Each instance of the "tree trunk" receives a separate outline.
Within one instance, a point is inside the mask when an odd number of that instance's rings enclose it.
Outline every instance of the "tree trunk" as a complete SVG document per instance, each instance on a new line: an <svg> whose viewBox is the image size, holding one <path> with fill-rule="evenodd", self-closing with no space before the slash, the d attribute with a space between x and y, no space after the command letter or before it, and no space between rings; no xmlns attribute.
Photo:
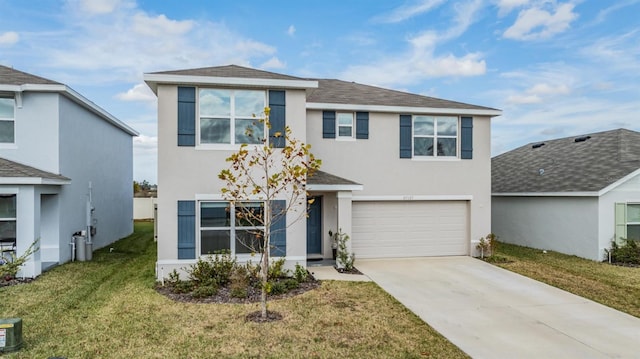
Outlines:
<svg viewBox="0 0 640 359"><path fill-rule="evenodd" d="M270 246L270 230L272 218L271 205L271 201L268 199L265 203L264 213L265 217L264 244L262 249L263 253L262 258L262 264L261 268L262 274L261 305L261 315L263 319L267 319L267 295L268 273L269 266Z"/></svg>

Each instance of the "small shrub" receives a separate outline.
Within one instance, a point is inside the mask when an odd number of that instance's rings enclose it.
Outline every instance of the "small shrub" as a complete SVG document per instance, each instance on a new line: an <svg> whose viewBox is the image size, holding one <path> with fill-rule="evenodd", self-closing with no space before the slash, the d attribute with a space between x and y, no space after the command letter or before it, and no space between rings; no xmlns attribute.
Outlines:
<svg viewBox="0 0 640 359"><path fill-rule="evenodd" d="M189 279L199 285L207 285L214 284L217 286L225 286L230 280L231 275L233 271L237 266L236 258L231 256L229 252L226 251L221 253L217 253L211 257L202 257L197 260L197 262L188 269Z"/></svg>
<svg viewBox="0 0 640 359"><path fill-rule="evenodd" d="M287 290L287 292L291 290L295 289L299 287L299 283L296 279L292 278L288 278L283 280L282 281L282 282Z"/></svg>
<svg viewBox="0 0 640 359"><path fill-rule="evenodd" d="M277 295L286 293L288 290L286 284L282 281L273 281L268 283L268 294L271 295Z"/></svg>
<svg viewBox="0 0 640 359"><path fill-rule="evenodd" d="M339 269L343 269L346 271L350 271L354 269L355 257L355 253L348 253L347 243L349 240L351 238L340 230L337 231L339 232L333 233L333 239L337 244L337 248L336 265Z"/></svg>
<svg viewBox="0 0 640 359"><path fill-rule="evenodd" d="M277 260L270 263L268 271L268 279L271 280L287 277L290 275L290 271L285 269L284 268L285 260L286 259L282 258Z"/></svg>
<svg viewBox="0 0 640 359"><path fill-rule="evenodd" d="M475 246L480 252L480 258L483 259L491 257L497 252L498 241L497 240L498 237L495 234L491 233L484 238L480 238L479 243Z"/></svg>
<svg viewBox="0 0 640 359"><path fill-rule="evenodd" d="M203 257L200 257L195 264L191 265L187 271L189 279L190 280L196 283L202 283L206 282L210 280L214 277L214 273L213 268L211 261Z"/></svg>
<svg viewBox="0 0 640 359"><path fill-rule="evenodd" d="M217 284L220 286L226 285L230 280L232 274L234 270L237 266L237 261L235 257L232 257L228 250L226 252L219 254L215 255L212 260L212 265L214 274L214 278Z"/></svg>
<svg viewBox="0 0 640 359"><path fill-rule="evenodd" d="M201 286L193 290L193 291L191 295L195 298L203 298L212 296L216 294L218 290L218 287L214 285L204 285L206 286Z"/></svg>
<svg viewBox="0 0 640 359"><path fill-rule="evenodd" d="M611 248L611 261L614 263L633 264L640 265L640 248L639 241L634 240L621 238L622 244L618 244L616 241L612 241Z"/></svg>
<svg viewBox="0 0 640 359"><path fill-rule="evenodd" d="M298 283L306 282L308 279L309 273L306 268L297 263L296 264L295 266L294 277Z"/></svg>
<svg viewBox="0 0 640 359"><path fill-rule="evenodd" d="M192 281L183 281L179 280L171 286L171 291L176 294L180 294L189 293L194 289L194 285Z"/></svg>
<svg viewBox="0 0 640 359"><path fill-rule="evenodd" d="M35 240L27 249L21 256L17 257L11 251L11 254L7 256L0 256L0 279L9 280L15 278L21 266L26 263L28 259L32 254L38 250L36 246L39 240Z"/></svg>
<svg viewBox="0 0 640 359"><path fill-rule="evenodd" d="M167 280L166 281L167 284L172 285L179 282L180 280L180 276L176 269L173 269L172 272L170 272Z"/></svg>

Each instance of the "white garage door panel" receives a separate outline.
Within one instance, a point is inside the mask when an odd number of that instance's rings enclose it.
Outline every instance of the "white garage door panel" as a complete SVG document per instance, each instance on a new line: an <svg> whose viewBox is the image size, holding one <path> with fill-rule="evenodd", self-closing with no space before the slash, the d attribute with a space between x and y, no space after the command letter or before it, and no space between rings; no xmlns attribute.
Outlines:
<svg viewBox="0 0 640 359"><path fill-rule="evenodd" d="M406 201L390 202L353 202L352 248L357 258L411 257L422 256L468 255L467 205L466 201Z"/></svg>

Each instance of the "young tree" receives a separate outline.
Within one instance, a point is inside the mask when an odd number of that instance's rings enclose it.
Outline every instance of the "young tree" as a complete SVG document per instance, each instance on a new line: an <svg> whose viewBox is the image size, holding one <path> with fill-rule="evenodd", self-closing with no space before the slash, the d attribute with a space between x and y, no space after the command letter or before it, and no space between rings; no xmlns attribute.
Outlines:
<svg viewBox="0 0 640 359"><path fill-rule="evenodd" d="M311 146L293 137L291 130L287 125L283 133L276 132L274 137L280 142L284 136L284 148L277 148L265 138L259 139L259 144L251 145L243 144L238 151L225 160L230 163L230 167L221 171L218 176L225 184L221 191L223 196L235 209L235 221L253 230L238 232L235 239L252 252L260 254L261 306L261 317L267 319L267 295L269 290L268 271L270 261L271 241L273 235L272 224L280 222L284 224L278 230L283 230L307 214L307 199L306 180L321 166L321 160L315 158L310 151ZM265 108L264 118L255 120L270 129L269 108ZM275 209L272 204L284 199L286 200L284 207ZM255 135L249 127L245 135L251 137ZM287 214L294 214L294 217L286 218Z"/></svg>

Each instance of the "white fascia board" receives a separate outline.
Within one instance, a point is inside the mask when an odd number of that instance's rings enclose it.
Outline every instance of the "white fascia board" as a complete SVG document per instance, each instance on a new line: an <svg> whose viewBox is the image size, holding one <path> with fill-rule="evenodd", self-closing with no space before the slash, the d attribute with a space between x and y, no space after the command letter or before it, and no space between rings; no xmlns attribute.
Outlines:
<svg viewBox="0 0 640 359"><path fill-rule="evenodd" d="M473 195L385 195L381 196L353 196L353 201L468 201L473 200Z"/></svg>
<svg viewBox="0 0 640 359"><path fill-rule="evenodd" d="M56 92L64 94L72 100L100 117L120 129L132 136L139 136L138 132L103 109L80 94L67 86L62 84L26 84L22 85L0 85L0 91L9 91L18 93L25 92Z"/></svg>
<svg viewBox="0 0 640 359"><path fill-rule="evenodd" d="M157 86L159 83L174 84L209 85L234 86L272 88L312 89L318 87L318 82L311 80L293 80L273 79L251 78L220 77L184 75L164 74L144 74L143 79L153 91L157 95Z"/></svg>
<svg viewBox="0 0 640 359"><path fill-rule="evenodd" d="M605 194L623 184L632 178L636 176L640 175L640 168L618 180L612 184L604 188L597 193L601 196Z"/></svg>
<svg viewBox="0 0 640 359"><path fill-rule="evenodd" d="M492 197L596 197L600 195L599 192L517 192L513 193L492 193Z"/></svg>
<svg viewBox="0 0 640 359"><path fill-rule="evenodd" d="M327 192L346 191L363 191L363 185L345 184L340 185L340 184L333 185L323 184L318 184L314 185L309 183L306 187L308 191L316 191L318 192L323 191Z"/></svg>
<svg viewBox="0 0 640 359"><path fill-rule="evenodd" d="M502 115L502 111L490 109L467 109L445 108L418 107L400 106L369 105L347 104L323 103L315 103L307 102L306 109L317 110L357 111L369 112L396 113L429 114L466 115L487 116L493 117Z"/></svg>
<svg viewBox="0 0 640 359"><path fill-rule="evenodd" d="M55 179L51 179L39 177L0 177L0 185L63 185L70 184L72 180Z"/></svg>

